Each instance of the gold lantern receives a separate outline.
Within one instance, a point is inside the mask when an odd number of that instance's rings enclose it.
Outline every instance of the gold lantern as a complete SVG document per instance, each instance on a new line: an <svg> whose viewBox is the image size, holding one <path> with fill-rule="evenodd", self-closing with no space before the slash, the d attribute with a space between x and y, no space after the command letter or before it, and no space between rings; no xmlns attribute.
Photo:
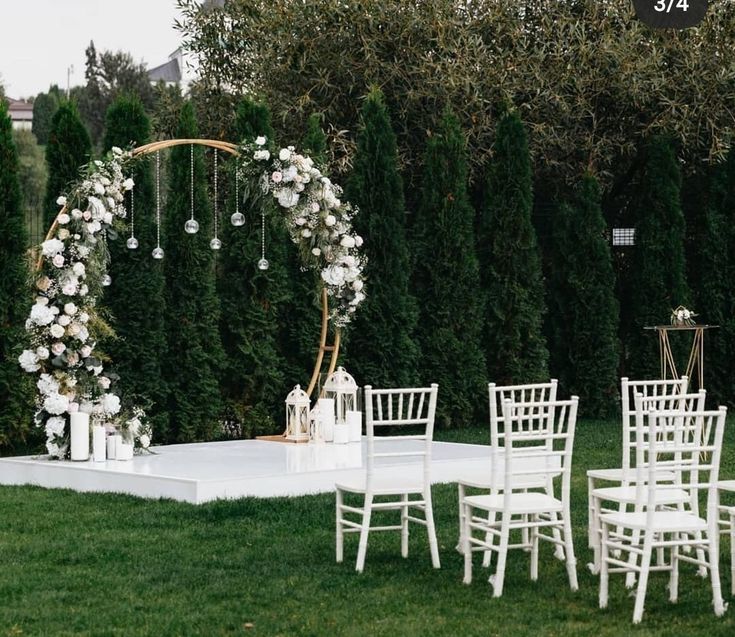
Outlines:
<svg viewBox="0 0 735 637"><path fill-rule="evenodd" d="M342 424L346 423L346 415L348 411L352 411L357 409L357 393L358 387L353 377L340 365L328 378L324 385L323 396L326 398L333 398L335 402L336 417L335 420L336 424Z"/></svg>
<svg viewBox="0 0 735 637"><path fill-rule="evenodd" d="M309 441L309 419L310 401L306 392L301 389L300 385L296 385L293 390L289 393L285 401L286 405L286 438L290 440L299 441Z"/></svg>

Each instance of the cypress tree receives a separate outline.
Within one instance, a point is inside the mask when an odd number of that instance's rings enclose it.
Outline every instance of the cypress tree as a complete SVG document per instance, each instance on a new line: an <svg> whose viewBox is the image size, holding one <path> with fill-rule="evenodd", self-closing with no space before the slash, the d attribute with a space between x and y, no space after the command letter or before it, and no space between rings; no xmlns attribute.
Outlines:
<svg viewBox="0 0 735 637"><path fill-rule="evenodd" d="M17 358L22 346L24 332L23 327L30 305L28 301L26 256L27 238L18 180L18 159L12 136L12 125L5 100L0 100L0 237L0 273L0 364L0 443L2 447L14 446L24 442L32 419L30 376L19 367Z"/></svg>
<svg viewBox="0 0 735 637"><path fill-rule="evenodd" d="M257 184L241 184L240 210L245 216L245 225L239 227L223 224L223 252L219 271L220 293L222 303L221 332L226 358L223 386L230 410L241 424L245 436L276 432L276 418L280 422L286 390L283 359L279 347L279 313L288 296L285 250L285 225L270 197L259 196ZM246 99L239 104L236 119L237 139L251 140L263 134L271 143L274 136L267 105ZM261 211L266 206L266 257L269 262L268 270L260 270L257 265L261 255Z"/></svg>
<svg viewBox="0 0 735 637"><path fill-rule="evenodd" d="M478 250L483 287L489 295L482 342L490 380L500 384L530 383L548 379L548 350L542 330L545 308L543 279L535 230L531 220L533 202L532 183L532 170L525 129L517 113L508 113L498 123L493 157L488 170L486 200L478 220Z"/></svg>
<svg viewBox="0 0 735 637"><path fill-rule="evenodd" d="M32 132L35 136L38 144L45 146L48 142L52 124L53 117L59 106L58 99L54 93L39 93L33 103L33 113Z"/></svg>
<svg viewBox="0 0 735 637"><path fill-rule="evenodd" d="M668 323L671 310L679 305L688 303L688 291L685 278L685 266L684 245L685 223L680 200L681 176L679 166L671 140L663 136L654 136L645 145L643 166L637 193L633 203L636 222L635 248L630 276L630 322L627 327L628 357L627 374L635 378L658 378L660 373L659 345L654 331L644 331L644 327ZM674 347L680 344L671 342Z"/></svg>
<svg viewBox="0 0 735 637"><path fill-rule="evenodd" d="M442 398L437 407L437 423L441 426L459 426L469 424L478 412L485 392L485 362L480 343L484 298L480 285L478 260L475 250L474 215L467 193L467 162L465 142L457 117L448 108L443 115L437 131L428 141L424 162L421 201L416 220L417 249L414 282L419 308L419 345L422 353L420 384L439 383Z"/></svg>
<svg viewBox="0 0 735 637"><path fill-rule="evenodd" d="M214 277L215 253L210 247L213 225L207 185L203 150L201 146L194 146L194 211L200 227L198 233L192 235L184 233L184 225L191 215L190 200L190 146L176 146L171 151L169 192L167 201L164 238L165 256L163 260L166 277L166 328L168 336L168 350L163 361L163 373L168 385L169 439L181 442L210 439L218 433L218 419L220 415L220 392L218 380L222 371L223 353L218 329L220 310ZM198 130L193 108L189 101L181 109L177 138L198 138Z"/></svg>
<svg viewBox="0 0 735 637"><path fill-rule="evenodd" d="M44 202L44 219L47 230L58 214L59 207L56 203L57 198L63 193L69 184L79 176L80 168L87 164L90 158L91 150L91 144L89 135L80 118L76 108L73 104L66 102L59 107L53 117L46 150L46 161L48 169L48 177L46 195Z"/></svg>
<svg viewBox="0 0 735 637"><path fill-rule="evenodd" d="M714 373L723 374L729 382L729 386L722 389L727 396L724 400L729 404L733 404L735 392L735 289L732 285L735 275L735 147L731 147L724 163L718 167L719 196L718 201L719 207L723 214L725 227L724 234L726 238L728 259L723 278L727 290L724 301L723 321L717 337L723 352L723 362L720 369L716 369ZM705 378L705 385L709 384L710 373Z"/></svg>
<svg viewBox="0 0 735 637"><path fill-rule="evenodd" d="M151 258L151 252L156 245L155 217L156 213L154 187L150 162L144 160L136 164L132 176L134 180L134 218L127 218L139 243L138 249L127 249L126 244L128 233L108 242L111 259L109 270L113 284L105 290L104 303L111 313L117 338L105 346L120 377L120 386L124 396L141 397L143 403L150 404L148 414L151 418L155 434L163 439L168 423L166 413L166 389L161 372L161 360L166 349L164 282L163 263ZM106 115L106 127L103 144L106 151L115 146L125 148L132 142L139 146L149 142L150 123L139 97L120 97L111 104ZM128 194L126 205L130 216L131 200Z"/></svg>
<svg viewBox="0 0 735 637"><path fill-rule="evenodd" d="M353 172L348 184L348 199L361 210L354 220L356 231L366 239L364 249L368 262L364 273L370 284L369 293L356 318L350 339L350 347L356 354L350 363L359 384L372 384L378 387L411 387L417 380L418 348L414 340L418 314L416 300L409 291L410 266L405 226L405 212L402 180L399 174L396 140L382 93L376 89L370 93L363 107Z"/></svg>
<svg viewBox="0 0 735 637"><path fill-rule="evenodd" d="M619 308L615 293L615 280L610 249L605 236L605 222L602 214L598 183L588 174L582 180L573 202L561 204L555 219L553 237L554 243L553 256L552 299L555 348L560 363L554 374L559 376L565 392L580 396L580 408L586 416L602 418L609 416L616 409L619 359L618 333L619 325Z"/></svg>
<svg viewBox="0 0 735 637"><path fill-rule="evenodd" d="M312 113L307 120L306 130L302 139L302 148L304 153L310 157L318 165L327 165L327 139L321 126L322 115L318 113Z"/></svg>

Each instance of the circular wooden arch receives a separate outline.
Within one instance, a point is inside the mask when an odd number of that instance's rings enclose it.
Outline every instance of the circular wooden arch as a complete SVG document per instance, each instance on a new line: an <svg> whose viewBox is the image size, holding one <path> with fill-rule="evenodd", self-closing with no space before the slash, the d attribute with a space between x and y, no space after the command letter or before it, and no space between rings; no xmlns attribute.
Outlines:
<svg viewBox="0 0 735 637"><path fill-rule="evenodd" d="M338 358L341 339L340 329L335 326L332 344L328 344L329 330L329 304L326 289L322 288L321 296L322 314L321 332L316 361L306 393L311 396L317 385L324 362L325 354L330 353L327 371L328 375L334 372ZM199 145L223 151L235 156L239 155L238 145L229 142L207 139L172 139L153 142L133 149L132 153L133 157L140 157L177 146L184 145ZM58 225L58 217L68 211L68 204L65 204L57 215L47 233L44 241L51 239ZM42 263L42 256L39 257L35 265L35 270L40 270Z"/></svg>

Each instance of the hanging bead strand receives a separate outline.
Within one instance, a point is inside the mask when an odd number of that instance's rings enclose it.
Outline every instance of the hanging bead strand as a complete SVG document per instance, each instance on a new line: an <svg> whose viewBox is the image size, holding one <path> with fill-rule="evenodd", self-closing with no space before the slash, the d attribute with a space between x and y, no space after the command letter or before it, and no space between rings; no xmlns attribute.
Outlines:
<svg viewBox="0 0 735 637"><path fill-rule="evenodd" d="M265 211L261 207L261 257L259 260L257 265L260 270L264 271L269 269L269 261L265 257Z"/></svg>
<svg viewBox="0 0 735 637"><path fill-rule="evenodd" d="M199 223L195 220L194 203L194 146L193 143L190 147L190 215L191 213L190 219L186 221L184 228L186 233L191 234L196 234L199 229Z"/></svg>
<svg viewBox="0 0 735 637"><path fill-rule="evenodd" d="M160 194L160 151L156 151L156 237L157 245L152 252L153 259L163 259L164 255L164 251L161 247L160 242L161 212Z"/></svg>
<svg viewBox="0 0 735 637"><path fill-rule="evenodd" d="M213 204L214 226L214 237L210 242L210 247L214 250L220 250L222 243L218 236L218 151L215 147L214 152L214 200Z"/></svg>
<svg viewBox="0 0 735 637"><path fill-rule="evenodd" d="M134 188L130 190L131 221L130 224L131 233L129 237L126 242L127 249L133 250L138 249L139 243L135 235L134 221L135 213L134 192Z"/></svg>
<svg viewBox="0 0 735 637"><path fill-rule="evenodd" d="M231 217L231 221L232 225L236 227L240 227L244 225L245 221L244 215L240 212L239 207L239 187L240 173L239 168L236 164L235 175L235 213L233 213Z"/></svg>

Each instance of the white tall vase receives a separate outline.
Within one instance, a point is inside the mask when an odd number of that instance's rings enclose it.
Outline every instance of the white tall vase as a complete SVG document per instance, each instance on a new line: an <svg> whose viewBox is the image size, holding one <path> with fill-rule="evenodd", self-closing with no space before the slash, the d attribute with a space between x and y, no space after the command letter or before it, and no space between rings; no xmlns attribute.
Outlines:
<svg viewBox="0 0 735 637"><path fill-rule="evenodd" d="M106 459L106 433L104 425L94 425L92 428L92 450L93 460L96 462L104 462Z"/></svg>
<svg viewBox="0 0 735 637"><path fill-rule="evenodd" d="M347 410L346 415L346 421L349 431L349 442L360 442L362 433L362 411Z"/></svg>
<svg viewBox="0 0 735 637"><path fill-rule="evenodd" d="M320 425L323 438L326 442L331 442L334 440L335 412L335 403L334 399L329 398L321 398L318 400L319 410Z"/></svg>
<svg viewBox="0 0 735 637"><path fill-rule="evenodd" d="M71 449L71 461L85 461L89 459L90 441L89 414L81 412L75 412L70 415Z"/></svg>

